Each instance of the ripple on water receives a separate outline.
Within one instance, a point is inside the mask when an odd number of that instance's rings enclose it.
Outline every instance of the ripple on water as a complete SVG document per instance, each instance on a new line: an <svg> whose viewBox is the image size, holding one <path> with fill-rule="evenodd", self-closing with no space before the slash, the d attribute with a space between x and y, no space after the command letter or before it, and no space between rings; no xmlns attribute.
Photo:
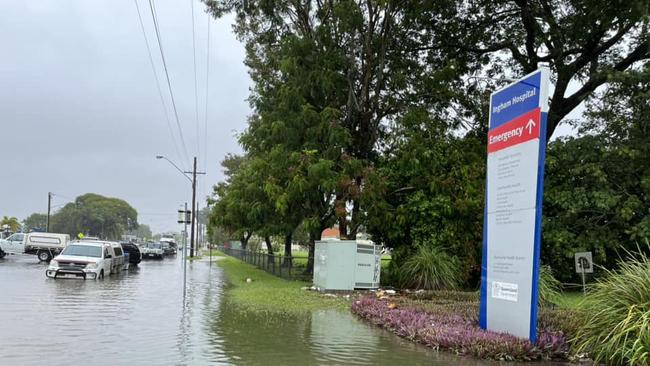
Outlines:
<svg viewBox="0 0 650 366"><path fill-rule="evenodd" d="M415 365L485 365L479 361L435 353L360 322L347 312L322 311L296 316L246 312L222 298L223 287L222 272L218 267L201 262L189 263L187 271L188 280L187 297L183 302L182 291L183 273L180 258L143 262L139 268L99 281L53 280L44 278L45 265L36 263L33 256L18 256L0 261L0 308L3 320L0 326L0 365L74 365L83 364L106 365Z"/></svg>

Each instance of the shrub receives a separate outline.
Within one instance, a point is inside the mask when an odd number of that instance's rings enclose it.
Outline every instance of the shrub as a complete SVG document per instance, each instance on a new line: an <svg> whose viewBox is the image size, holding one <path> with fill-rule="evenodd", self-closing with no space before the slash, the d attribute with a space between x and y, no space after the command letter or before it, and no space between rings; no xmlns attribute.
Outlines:
<svg viewBox="0 0 650 366"><path fill-rule="evenodd" d="M647 255L641 253L634 255L628 253L627 260L621 261L619 269L615 271L606 270L606 276L600 279L589 291L583 303L585 318L575 337L578 352L588 352L595 362L604 362L618 365L622 364L639 365L650 363L650 260Z"/></svg>
<svg viewBox="0 0 650 366"><path fill-rule="evenodd" d="M452 290L458 288L460 275L458 259L448 254L438 247L430 245L420 245L413 254L408 257L399 268L399 285L405 288L410 288L430 290Z"/></svg>
<svg viewBox="0 0 650 366"><path fill-rule="evenodd" d="M540 267L540 274L538 292L538 302L539 306L548 306L557 304L562 292L562 283L556 279L553 274L553 271L550 266L545 265Z"/></svg>
<svg viewBox="0 0 650 366"><path fill-rule="evenodd" d="M565 358L568 351L568 346L564 333L547 330L543 330L538 333L538 340L535 345L528 341L505 333L501 333L480 329L476 321L446 310L434 313L411 307L393 306L389 302L369 296L355 301L352 305L353 313L371 323L384 328L402 337L438 350L446 350L462 355L470 355L475 357L498 360L518 360L522 361L561 358Z"/></svg>

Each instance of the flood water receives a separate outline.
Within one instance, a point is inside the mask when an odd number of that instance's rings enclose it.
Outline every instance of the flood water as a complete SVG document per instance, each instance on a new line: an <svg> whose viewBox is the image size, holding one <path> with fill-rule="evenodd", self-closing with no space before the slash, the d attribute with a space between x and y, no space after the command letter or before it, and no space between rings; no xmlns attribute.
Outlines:
<svg viewBox="0 0 650 366"><path fill-rule="evenodd" d="M476 365L493 364L436 352L403 340L389 333L364 324L345 311L319 311L304 316L285 316L241 311L227 301L222 271L217 265L204 262L187 263L188 292L184 302L182 292L183 273L180 258L170 258L160 261L143 261L139 267L102 281L56 280L45 278L45 264L39 264L34 256L12 256L0 261L0 364L5 365L330 365Z"/></svg>

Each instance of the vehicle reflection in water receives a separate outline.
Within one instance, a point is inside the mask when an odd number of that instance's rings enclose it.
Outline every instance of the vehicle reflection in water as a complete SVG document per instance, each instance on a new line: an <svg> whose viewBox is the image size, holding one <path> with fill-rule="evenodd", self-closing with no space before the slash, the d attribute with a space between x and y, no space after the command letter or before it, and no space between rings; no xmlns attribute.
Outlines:
<svg viewBox="0 0 650 366"><path fill-rule="evenodd" d="M137 268L102 281L64 280L46 279L44 273L46 266L35 262L33 256L13 256L0 261L0 356L2 365L70 365L85 364L106 365L422 365L483 365L491 363L434 352L363 323L347 312L322 311L295 316L243 311L226 300L222 295L225 288L221 269L206 262L190 262L187 271L188 283L186 300L182 296L182 268L180 256L159 261L145 261Z"/></svg>

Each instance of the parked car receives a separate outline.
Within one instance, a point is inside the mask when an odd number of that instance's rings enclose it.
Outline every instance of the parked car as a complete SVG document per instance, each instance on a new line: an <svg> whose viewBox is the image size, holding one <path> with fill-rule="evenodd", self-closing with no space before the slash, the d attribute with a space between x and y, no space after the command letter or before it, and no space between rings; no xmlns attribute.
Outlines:
<svg viewBox="0 0 650 366"><path fill-rule="evenodd" d="M60 253L70 242L70 238L68 234L35 232L33 233L17 233L13 234L6 239L0 239L0 259L7 254L32 254L37 255L38 259L42 261L49 261L54 256Z"/></svg>
<svg viewBox="0 0 650 366"><path fill-rule="evenodd" d="M109 242L113 251L112 260L112 273L119 273L124 270L125 264L125 257L124 252L120 243L116 242Z"/></svg>
<svg viewBox="0 0 650 366"><path fill-rule="evenodd" d="M46 276L52 278L72 278L95 279L103 279L106 275L110 275L113 267L113 248L110 242L94 241L73 241L57 256L51 260L46 272Z"/></svg>
<svg viewBox="0 0 650 366"><path fill-rule="evenodd" d="M178 249L178 247L173 237L174 236L172 236L168 234L164 234L160 240L161 243L163 243L163 246L167 245L168 247L166 254L176 254Z"/></svg>
<svg viewBox="0 0 650 366"><path fill-rule="evenodd" d="M143 258L153 258L162 259L164 255L164 250L163 252L162 244L158 243L146 243L142 248L142 254Z"/></svg>
<svg viewBox="0 0 650 366"><path fill-rule="evenodd" d="M136 244L125 242L121 242L122 247L124 251L124 252L129 254L129 262L130 264L134 264L136 265L140 263L142 259L142 255L140 250Z"/></svg>
<svg viewBox="0 0 650 366"><path fill-rule="evenodd" d="M162 245L163 251L165 255L175 255L176 253L176 249L173 247L172 247L171 243L162 241L164 242L159 243Z"/></svg>

